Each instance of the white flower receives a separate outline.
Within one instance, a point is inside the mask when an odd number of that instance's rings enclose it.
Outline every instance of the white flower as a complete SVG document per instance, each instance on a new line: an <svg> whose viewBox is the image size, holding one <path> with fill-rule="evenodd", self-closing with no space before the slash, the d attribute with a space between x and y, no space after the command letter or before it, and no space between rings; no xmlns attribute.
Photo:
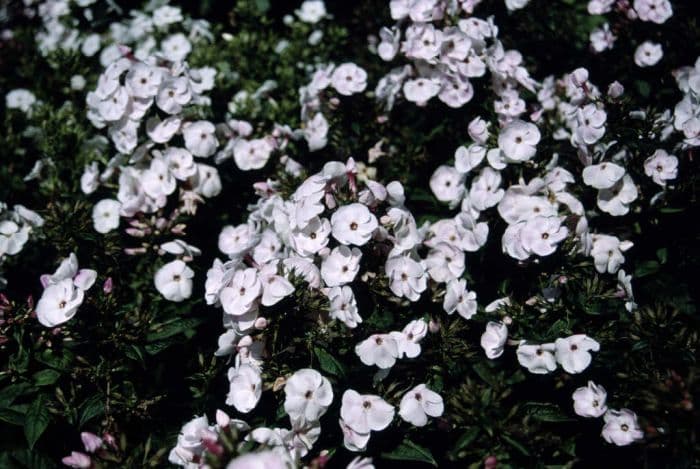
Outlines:
<svg viewBox="0 0 700 469"><path fill-rule="evenodd" d="M487 148L479 144L473 144L468 147L460 146L455 152L455 168L462 173L468 173L481 163L486 155Z"/></svg>
<svg viewBox="0 0 700 469"><path fill-rule="evenodd" d="M185 35L181 33L176 33L165 38L161 43L161 50L164 57L171 62L179 62L185 59L190 52L192 48L191 44Z"/></svg>
<svg viewBox="0 0 700 469"><path fill-rule="evenodd" d="M486 354L489 359L494 359L499 357L503 354L504 348L508 335L508 331L506 325L500 322L489 321L484 332L481 337L480 343Z"/></svg>
<svg viewBox="0 0 700 469"><path fill-rule="evenodd" d="M353 244L359 246L366 244L372 236L373 232L377 229L378 223L376 218L365 205L358 203L353 203L339 208L334 212L331 218L332 236L342 244Z"/></svg>
<svg viewBox="0 0 700 469"><path fill-rule="evenodd" d="M71 278L66 278L46 287L36 306L37 320L46 327L54 327L66 322L72 318L76 313L78 308L82 303L84 299L84 291L76 286Z"/></svg>
<svg viewBox="0 0 700 469"><path fill-rule="evenodd" d="M215 135L215 127L210 121L198 121L185 125L183 129L183 137L185 142L185 146L194 156L201 157L208 157L215 153L218 146L218 141Z"/></svg>
<svg viewBox="0 0 700 469"><path fill-rule="evenodd" d="M654 154L645 160L644 166L645 174L653 179L655 183L661 186L665 186L667 180L671 180L676 178L678 173L678 158L673 155L669 155L665 150L659 149L654 152Z"/></svg>
<svg viewBox="0 0 700 469"><path fill-rule="evenodd" d="M291 240L295 250L302 256L310 256L317 253L327 245L329 240L329 236L331 232L331 226L328 220L324 218L313 217L306 225L303 229L298 229L293 231Z"/></svg>
<svg viewBox="0 0 700 469"><path fill-rule="evenodd" d="M267 139L259 139L247 140L241 139L236 142L233 150L233 154L235 162L239 169L246 171L254 169L259 169L263 168L269 159L273 148Z"/></svg>
<svg viewBox="0 0 700 469"><path fill-rule="evenodd" d="M170 262L161 267L155 274L154 281L157 290L169 301L180 302L190 297L192 292L192 280L194 273L183 261L178 259Z"/></svg>
<svg viewBox="0 0 700 469"><path fill-rule="evenodd" d="M594 260L597 272L603 273L607 271L609 273L616 273L623 262L624 264L625 259L622 253L630 249L634 244L629 241L625 241L621 242L617 237L607 235L596 234L592 236L593 245L590 253Z"/></svg>
<svg viewBox="0 0 700 469"><path fill-rule="evenodd" d="M524 249L539 256L548 256L556 251L557 244L565 239L568 233L568 229L561 225L562 221L559 217L543 217L539 216L526 221L520 233L520 238Z"/></svg>
<svg viewBox="0 0 700 469"><path fill-rule="evenodd" d="M218 239L218 247L221 252L227 255L231 258L238 258L243 256L250 250L260 242L260 236L252 224L245 223L234 227L230 225L224 227L221 232Z"/></svg>
<svg viewBox="0 0 700 469"><path fill-rule="evenodd" d="M85 168L80 181L81 186L81 190L87 195L91 194L98 188L99 184L99 179L100 173L97 162L94 162L89 165L85 165Z"/></svg>
<svg viewBox="0 0 700 469"><path fill-rule="evenodd" d="M398 256L387 259L385 266L385 272L390 281L390 288L395 295L399 297L405 297L412 301L418 301L422 292L427 288L427 276L423 267L420 263L406 256Z"/></svg>
<svg viewBox="0 0 700 469"><path fill-rule="evenodd" d="M182 427L177 439L177 446L171 450L168 460L173 464L181 466L188 466L193 460L195 456L200 456L204 449L202 440L204 435L209 429L209 424L206 416L196 417Z"/></svg>
<svg viewBox="0 0 700 469"><path fill-rule="evenodd" d="M313 422L318 421L333 401L333 392L330 382L318 372L312 369L300 369L293 374L286 382L284 389L285 394L284 409L293 421L302 420L306 422Z"/></svg>
<svg viewBox="0 0 700 469"><path fill-rule="evenodd" d="M579 373L585 370L590 364L592 359L590 351L599 351L600 347L599 343L593 339L583 334L579 334L564 338L559 338L555 341L556 353L556 361L561 364L564 370L569 373Z"/></svg>
<svg viewBox="0 0 700 469"><path fill-rule="evenodd" d="M342 287L335 287L331 288L327 295L330 301L330 317L342 321L347 327L354 328L363 321L358 312L357 304L352 289L348 286Z"/></svg>
<svg viewBox="0 0 700 469"><path fill-rule="evenodd" d="M265 450L245 454L238 456L229 462L225 469L288 469L290 466L288 460L281 454L277 451L273 450Z"/></svg>
<svg viewBox="0 0 700 469"><path fill-rule="evenodd" d="M32 106L36 101L35 95L30 90L19 88L21 89L15 89L7 93L5 97L6 107L9 109L18 109L26 113L30 110Z"/></svg>
<svg viewBox="0 0 700 469"><path fill-rule="evenodd" d="M640 20L645 21L650 21L659 24L661 24L668 20L673 14L672 6L669 0L634 0L634 8Z"/></svg>
<svg viewBox="0 0 700 469"><path fill-rule="evenodd" d="M453 314L456 310L460 316L469 319L475 315L477 311L476 293L472 291L467 291L466 279L456 279L451 281L447 284L445 296L443 302L443 309L449 314Z"/></svg>
<svg viewBox="0 0 700 469"><path fill-rule="evenodd" d="M437 96L442 86L438 80L426 78L416 78L418 79L408 80L403 84L403 92L405 97L408 101L413 102L421 106L425 105L433 97Z"/></svg>
<svg viewBox="0 0 700 469"><path fill-rule="evenodd" d="M468 128L468 132L470 137L479 145L483 145L487 142L489 135L488 127L489 125L485 120L480 117L476 117L469 123Z"/></svg>
<svg viewBox="0 0 700 469"><path fill-rule="evenodd" d="M629 174L625 174L622 179L609 189L604 189L599 191L597 199L597 205L603 211L614 216L621 216L626 215L629 211L629 204L638 198L638 192L634 182Z"/></svg>
<svg viewBox="0 0 700 469"><path fill-rule="evenodd" d="M433 280L440 283L444 282L448 282L461 276L465 268L465 256L463 251L447 243L438 243L428 254L424 262L427 272Z"/></svg>
<svg viewBox="0 0 700 469"><path fill-rule="evenodd" d="M362 395L351 389L347 389L343 395L340 414L343 422L356 432L362 434L366 434L372 431L380 431L388 427L394 417L395 412L394 408L380 397L375 395Z"/></svg>
<svg viewBox="0 0 700 469"><path fill-rule="evenodd" d="M519 120L514 120L502 129L498 137L498 145L508 160L515 162L523 162L532 158L536 152L536 146L540 140L541 136L540 132L536 125Z"/></svg>
<svg viewBox="0 0 700 469"><path fill-rule="evenodd" d="M174 7L167 5L165 5L158 8L153 11L153 23L156 27L161 28L167 25L182 22L183 18L181 10L179 7Z"/></svg>
<svg viewBox="0 0 700 469"><path fill-rule="evenodd" d="M363 69L352 63L345 63L338 66L333 72L331 78L331 85L342 95L347 96L364 91L367 85L367 74Z"/></svg>
<svg viewBox="0 0 700 469"><path fill-rule="evenodd" d="M640 67L648 67L656 65L660 61L663 56L663 50L661 44L656 43L649 41L645 41L635 49L634 58L635 64Z"/></svg>
<svg viewBox="0 0 700 469"><path fill-rule="evenodd" d="M155 116L148 119L146 126L146 130L147 134L151 140L156 143L166 143L171 140L180 129L182 124L181 118L177 116L171 116L161 121L159 117ZM177 148L169 147L166 152ZM178 149L184 151L186 150Z"/></svg>
<svg viewBox="0 0 700 469"><path fill-rule="evenodd" d="M329 128L329 125L326 119L322 113L318 112L311 120L307 121L304 130L304 137L308 144L310 151L315 151L325 147L327 143L327 136Z"/></svg>
<svg viewBox="0 0 700 469"><path fill-rule="evenodd" d="M183 106L189 103L192 99L192 95L189 83L186 77L178 77L162 81L156 96L156 104L160 109L169 114L177 114L181 112Z"/></svg>
<svg viewBox="0 0 700 469"><path fill-rule="evenodd" d="M121 203L115 200L109 199L105 199L100 201L93 207L92 216L94 228L97 232L105 234L119 227L119 212L121 207Z"/></svg>
<svg viewBox="0 0 700 469"><path fill-rule="evenodd" d="M435 392L427 388L425 384L420 384L404 394L401 400L399 414L403 420L410 423L415 426L425 426L428 420L428 416L434 417L438 417L442 415L444 411L444 404L441 396Z"/></svg>
<svg viewBox="0 0 700 469"><path fill-rule="evenodd" d="M168 147L163 154L169 170L176 179L184 181L193 176L197 173L197 167L191 153L185 149L174 147Z"/></svg>
<svg viewBox="0 0 700 469"><path fill-rule="evenodd" d="M586 104L583 108L579 108L576 113L576 120L577 124L576 131L576 136L579 142L591 145L595 143L603 137L606 131L605 124L607 119L607 115L604 110L598 108L593 104Z"/></svg>
<svg viewBox="0 0 700 469"><path fill-rule="evenodd" d="M512 11L524 8L529 2L531 0L506 0L505 2L506 6L509 11Z"/></svg>
<svg viewBox="0 0 700 469"><path fill-rule="evenodd" d="M428 329L428 324L422 319L418 319L410 322L401 332L395 331L390 333L391 337L396 341L398 349L398 358L405 356L409 358L414 358L420 355L421 351L420 341L427 335Z"/></svg>
<svg viewBox="0 0 700 469"><path fill-rule="evenodd" d="M226 404L234 406L238 412L247 413L253 410L260 399L262 392L262 380L259 371L249 364L242 364L235 368L230 368L228 372L228 378L230 382L230 388L226 400Z"/></svg>
<svg viewBox="0 0 700 469"><path fill-rule="evenodd" d="M265 306L271 306L277 303L294 292L294 286L285 278L277 274L277 261L273 261L263 267L260 271L260 279L262 286L262 293L261 304Z"/></svg>
<svg viewBox="0 0 700 469"><path fill-rule="evenodd" d="M607 394L605 390L602 386L597 385L592 381L588 381L587 387L578 387L571 396L574 401L574 410L577 415L584 417L596 418L602 416L607 410L606 402Z"/></svg>
<svg viewBox="0 0 700 469"><path fill-rule="evenodd" d="M321 276L326 285L332 287L346 284L352 282L359 271L359 265L362 254L360 250L356 248L350 248L342 245L333 249L329 255L323 261L321 267Z"/></svg>
<svg viewBox="0 0 700 469"><path fill-rule="evenodd" d="M220 295L220 299L225 313L235 316L240 316L252 310L262 290L262 285L257 270L253 268L244 269L236 271L231 281L231 285L222 289Z"/></svg>
<svg viewBox="0 0 700 469"><path fill-rule="evenodd" d="M437 168L431 177L429 185L433 193L438 200L442 202L454 203L455 204L460 201L463 196L465 191L464 182L464 175L451 166L442 165Z"/></svg>
<svg viewBox="0 0 700 469"><path fill-rule="evenodd" d="M601 435L608 443L612 443L618 446L625 446L642 439L644 435L639 426L636 414L632 411L624 408L619 411L609 409L604 416L605 423Z"/></svg>
<svg viewBox="0 0 700 469"><path fill-rule="evenodd" d="M599 189L608 189L615 185L625 174L625 169L618 165L610 162L604 162L599 164L587 166L583 171L583 180L586 185Z"/></svg>
<svg viewBox="0 0 700 469"><path fill-rule="evenodd" d="M344 422L342 418L338 421L344 436L343 443L348 450L357 452L365 450L370 437L370 430L363 433L357 432Z"/></svg>
<svg viewBox="0 0 700 469"><path fill-rule="evenodd" d="M2 220L0 223L0 261L4 255L16 255L21 251L24 245L28 241L30 229L27 225L21 227L18 224L11 220ZM0 205L0 210L3 208Z"/></svg>
<svg viewBox="0 0 700 469"><path fill-rule="evenodd" d="M395 364L396 360L399 356L398 345L395 339L389 334L374 334L360 343L355 348L355 352L359 357L363 364L370 366L375 365L382 369L390 368Z"/></svg>
<svg viewBox="0 0 700 469"><path fill-rule="evenodd" d="M555 345L550 343L538 345L534 344L528 344L523 340L518 347L516 354L520 364L533 374L546 374L555 370L557 366L554 354L552 353L555 349Z"/></svg>
<svg viewBox="0 0 700 469"><path fill-rule="evenodd" d="M376 469L372 462L372 458L363 458L359 456L351 461L345 469Z"/></svg>
<svg viewBox="0 0 700 469"><path fill-rule="evenodd" d="M164 76L162 69L150 66L144 63L136 62L130 68L125 77L125 86L132 96L139 98L154 98L158 93L159 88Z"/></svg>
<svg viewBox="0 0 700 469"><path fill-rule="evenodd" d="M501 183L501 176L500 172L495 170L490 167L484 167L477 177L473 180L469 192L469 200L473 208L479 211L483 211L498 204L502 199L505 193L500 187Z"/></svg>
<svg viewBox="0 0 700 469"><path fill-rule="evenodd" d="M302 4L300 8L295 11L300 20L307 23L316 23L326 16L326 8L323 0L305 0Z"/></svg>

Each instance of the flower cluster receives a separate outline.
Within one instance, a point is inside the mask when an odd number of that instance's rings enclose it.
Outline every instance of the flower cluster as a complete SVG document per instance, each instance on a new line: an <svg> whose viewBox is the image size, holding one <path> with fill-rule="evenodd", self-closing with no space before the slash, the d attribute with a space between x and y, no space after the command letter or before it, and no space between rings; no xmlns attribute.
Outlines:
<svg viewBox="0 0 700 469"><path fill-rule="evenodd" d="M75 2L69 2L65 0L47 0L38 4L36 11L42 23L42 28L37 33L37 45L41 53L46 55L58 49L67 50L78 50L87 57L99 56L99 62L104 67L119 59L123 54L124 47L132 50L135 57L140 60L145 60L151 55L160 55L171 61L180 61L185 59L192 49L193 43L212 39L211 26L207 21L193 19L183 13L180 7L156 3L147 4L143 10L131 10L130 16L120 21L111 21L106 31L85 29L84 22L91 23L100 15L121 14L121 10L114 2L102 5L94 0L82 0ZM27 14L31 17L35 14L33 10L28 10Z"/></svg>
<svg viewBox="0 0 700 469"><path fill-rule="evenodd" d="M399 53L411 61L410 65L396 67L378 82L375 95L388 109L392 108L397 96L402 95L406 100L422 106L435 97L450 107L460 108L474 98L474 90L470 80L481 77L490 71L492 86L499 98L494 104L494 110L506 120L515 118L525 112L525 103L520 97L517 88L522 87L534 92L534 82L523 65L522 55L515 50L506 50L498 38L498 28L491 17L485 20L471 15L478 1L455 2L392 0L390 4L392 18L398 23L391 28L385 27L380 32L380 41L376 48L377 54L385 61L393 61ZM465 12L467 17L461 17Z"/></svg>
<svg viewBox="0 0 700 469"><path fill-rule="evenodd" d="M56 327L68 321L74 317L85 298L85 292L93 286L97 276L97 272L91 269L79 269L76 255L72 252L68 257L62 260L56 271L52 274L45 274L40 278L44 290L36 306L36 312L38 321L46 327Z"/></svg>
<svg viewBox="0 0 700 469"><path fill-rule="evenodd" d="M303 125L303 137L307 141L310 151L315 151L324 148L327 143L327 136L329 129L329 124L323 110L330 109L339 104L339 99L326 91L331 88L342 96L350 96L365 91L367 84L367 74L365 70L353 63L344 63L339 65L332 64L320 65L313 74L310 82L299 90L301 110L301 118Z"/></svg>
<svg viewBox="0 0 700 469"><path fill-rule="evenodd" d="M8 256L14 256L20 253L28 240L30 235L35 228L39 228L43 226L44 222L43 218L33 211L28 209L22 205L15 205L11 211L4 202L0 202L0 269ZM6 286L7 282L0 274L0 287Z"/></svg>

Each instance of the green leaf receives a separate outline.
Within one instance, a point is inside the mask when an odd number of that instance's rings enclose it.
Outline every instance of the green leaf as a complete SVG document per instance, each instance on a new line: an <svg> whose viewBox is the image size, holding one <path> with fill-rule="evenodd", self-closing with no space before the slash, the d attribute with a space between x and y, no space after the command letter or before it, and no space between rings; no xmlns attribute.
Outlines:
<svg viewBox="0 0 700 469"><path fill-rule="evenodd" d="M523 445L506 434L501 434L501 438L505 441L524 455L526 456L530 456L530 454L527 450Z"/></svg>
<svg viewBox="0 0 700 469"><path fill-rule="evenodd" d="M495 376L487 363L480 362L473 365L473 368L477 375L489 385L494 386L497 384L497 380Z"/></svg>
<svg viewBox="0 0 700 469"><path fill-rule="evenodd" d="M103 414L105 412L103 399L101 395L94 395L86 400L81 406L80 410L80 414L79 427L83 427L87 422L94 418Z"/></svg>
<svg viewBox="0 0 700 469"><path fill-rule="evenodd" d="M463 434L456 443L453 451L457 452L465 448L475 440L478 436L480 432L479 427L472 427L463 433Z"/></svg>
<svg viewBox="0 0 700 469"><path fill-rule="evenodd" d="M422 462L427 463L435 467L439 467L432 454L428 449L418 445L407 439L406 439L394 449L390 452L380 454L383 458L391 460L410 461Z"/></svg>
<svg viewBox="0 0 700 469"><path fill-rule="evenodd" d="M10 408L0 408L0 420L7 423L18 426L23 426L25 419L25 415L17 410Z"/></svg>
<svg viewBox="0 0 700 469"><path fill-rule="evenodd" d="M73 353L66 349L64 349L59 353L51 349L47 349L41 354L36 356L36 359L40 362L60 371L68 371L72 362L74 357Z"/></svg>
<svg viewBox="0 0 700 469"><path fill-rule="evenodd" d="M24 432L30 449L32 449L37 441L47 428L50 420L50 415L46 404L46 400L43 395L39 395L30 406L27 411L24 423Z"/></svg>
<svg viewBox="0 0 700 469"><path fill-rule="evenodd" d="M60 373L58 371L50 369L46 369L36 372L33 376L33 380L37 386L42 386L51 385L55 383L60 377Z"/></svg>
<svg viewBox="0 0 700 469"><path fill-rule="evenodd" d="M19 467L35 469L52 469L58 467L51 459L44 455L37 452L25 449L13 451L10 455L14 459L20 466L10 466L13 467Z"/></svg>
<svg viewBox="0 0 700 469"><path fill-rule="evenodd" d="M638 278L654 274L659 270L659 263L654 260L646 261L641 263L635 270L634 276Z"/></svg>
<svg viewBox="0 0 700 469"><path fill-rule="evenodd" d="M574 420L561 411L561 409L555 404L535 402L530 402L525 405L525 412L532 418L544 422L568 422Z"/></svg>
<svg viewBox="0 0 700 469"><path fill-rule="evenodd" d="M150 333L145 337L148 342L155 342L178 334L184 331L192 329L205 321L201 318L189 318L187 319L177 319L168 323L160 324L154 327L154 331Z"/></svg>
<svg viewBox="0 0 700 469"><path fill-rule="evenodd" d="M344 377L346 373L344 365L324 349L320 347L314 347L313 349L314 353L318 359L321 370L325 372L340 378Z"/></svg>
<svg viewBox="0 0 700 469"><path fill-rule="evenodd" d="M21 395L26 394L30 391L34 389L34 386L26 382L21 382L12 384L0 390L0 407L9 407L15 399Z"/></svg>

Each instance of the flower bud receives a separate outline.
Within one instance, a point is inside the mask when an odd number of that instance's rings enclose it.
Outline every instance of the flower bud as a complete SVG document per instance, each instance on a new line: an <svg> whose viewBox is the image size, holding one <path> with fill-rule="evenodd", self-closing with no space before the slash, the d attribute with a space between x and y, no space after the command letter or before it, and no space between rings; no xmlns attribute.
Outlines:
<svg viewBox="0 0 700 469"><path fill-rule="evenodd" d="M428 327L429 331L434 334L439 332L441 327L439 321L437 321L433 319L432 318L429 322Z"/></svg>
<svg viewBox="0 0 700 469"><path fill-rule="evenodd" d="M90 432L82 432L80 436L85 449L89 453L93 453L101 447L103 442L100 437Z"/></svg>
<svg viewBox="0 0 700 469"><path fill-rule="evenodd" d="M108 277L105 281L103 285L103 292L108 295L112 292L113 288L113 281L112 277Z"/></svg>
<svg viewBox="0 0 700 469"><path fill-rule="evenodd" d="M263 330L267 328L268 324L268 320L264 317L260 317L256 319L254 323L254 327L259 330Z"/></svg>

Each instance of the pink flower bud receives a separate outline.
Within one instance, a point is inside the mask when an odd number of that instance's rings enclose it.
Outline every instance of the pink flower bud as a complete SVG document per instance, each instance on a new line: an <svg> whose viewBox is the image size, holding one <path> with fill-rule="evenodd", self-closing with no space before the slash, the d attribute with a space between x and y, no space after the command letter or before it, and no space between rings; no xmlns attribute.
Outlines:
<svg viewBox="0 0 700 469"><path fill-rule="evenodd" d="M90 468L92 464L91 458L87 455L83 453L79 452L73 451L70 456L64 457L62 461L64 465L74 468Z"/></svg>
<svg viewBox="0 0 700 469"><path fill-rule="evenodd" d="M228 427L230 423L230 419L229 415L225 412L219 409L217 409L215 418L216 418L217 425L219 425L219 427L224 428Z"/></svg>
<svg viewBox="0 0 700 469"><path fill-rule="evenodd" d="M505 326L510 326L513 322L512 318L509 316L504 316L504 317L502 320L503 324L507 325Z"/></svg>
<svg viewBox="0 0 700 469"><path fill-rule="evenodd" d="M113 288L113 281L112 277L108 277L105 281L103 285L103 292L108 295L112 292Z"/></svg>
<svg viewBox="0 0 700 469"><path fill-rule="evenodd" d="M484 461L484 469L496 469L498 465L498 461L496 457L496 456L491 455L493 456L488 456Z"/></svg>
<svg viewBox="0 0 700 469"><path fill-rule="evenodd" d="M581 87L587 82L589 75L588 71L584 68L578 68L572 72L571 77L572 83L576 86Z"/></svg>
<svg viewBox="0 0 700 469"><path fill-rule="evenodd" d="M80 436L86 451L90 453L93 453L102 446L102 439L98 436L92 433L88 432L82 432Z"/></svg>
<svg viewBox="0 0 700 469"><path fill-rule="evenodd" d="M433 319L432 318L429 322L428 327L429 331L434 334L434 333L438 333L440 330L440 322Z"/></svg>
<svg viewBox="0 0 700 469"><path fill-rule="evenodd" d="M114 436L109 433L105 432L103 435L103 440L106 444L114 449L118 449Z"/></svg>
<svg viewBox="0 0 700 469"><path fill-rule="evenodd" d="M128 228L125 230L127 234L133 237L140 238L141 238L145 237L145 233L143 230L134 228Z"/></svg>
<svg viewBox="0 0 700 469"><path fill-rule="evenodd" d="M263 330L267 328L268 324L268 320L264 317L260 317L256 319L254 323L254 327L259 330Z"/></svg>
<svg viewBox="0 0 700 469"><path fill-rule="evenodd" d="M620 83L618 81L614 81L609 85L608 90L608 96L614 99L618 98L624 94L624 86Z"/></svg>

